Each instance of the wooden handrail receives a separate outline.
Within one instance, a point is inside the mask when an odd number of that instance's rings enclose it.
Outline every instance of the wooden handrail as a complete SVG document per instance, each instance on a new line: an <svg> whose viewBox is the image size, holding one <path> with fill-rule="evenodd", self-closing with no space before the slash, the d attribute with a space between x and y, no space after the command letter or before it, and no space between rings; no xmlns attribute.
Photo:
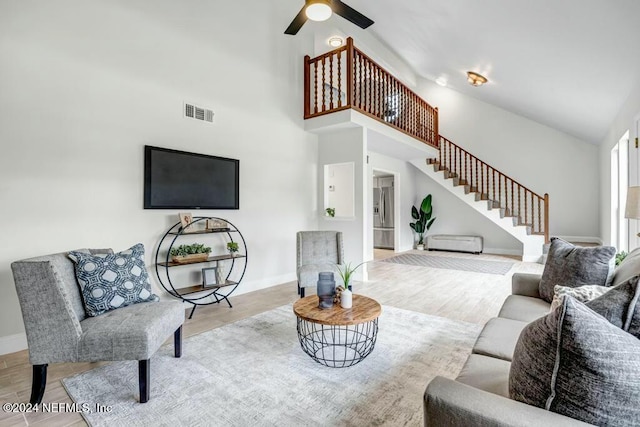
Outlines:
<svg viewBox="0 0 640 427"><path fill-rule="evenodd" d="M482 200L486 200L495 208L505 209L505 216L517 217L519 225L525 225L531 228L531 233L544 235L545 242L549 243L549 194L542 196L535 192L481 160L461 147L440 135L439 138L439 155L438 162L451 176L456 177L460 180L460 184L469 186L471 191L479 194Z"/></svg>
<svg viewBox="0 0 640 427"><path fill-rule="evenodd" d="M366 115L398 130L431 146L438 147L438 110L430 105L373 60L354 46L353 39L348 37L346 45L313 58L305 57L304 68L304 118L307 119L347 109L354 109Z"/></svg>

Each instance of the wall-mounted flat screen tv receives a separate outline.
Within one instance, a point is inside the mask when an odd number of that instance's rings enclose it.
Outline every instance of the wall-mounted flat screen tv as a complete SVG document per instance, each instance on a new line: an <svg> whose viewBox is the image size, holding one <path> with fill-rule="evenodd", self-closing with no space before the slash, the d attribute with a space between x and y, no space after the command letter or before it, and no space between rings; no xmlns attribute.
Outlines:
<svg viewBox="0 0 640 427"><path fill-rule="evenodd" d="M239 209L239 160L180 151L150 146L145 146L144 185L144 209Z"/></svg>

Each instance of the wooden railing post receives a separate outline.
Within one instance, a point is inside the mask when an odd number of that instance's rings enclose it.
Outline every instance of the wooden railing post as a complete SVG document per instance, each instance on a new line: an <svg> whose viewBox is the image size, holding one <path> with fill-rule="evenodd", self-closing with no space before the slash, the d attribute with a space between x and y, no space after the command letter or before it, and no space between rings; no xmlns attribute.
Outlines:
<svg viewBox="0 0 640 427"><path fill-rule="evenodd" d="M347 60L347 106L351 107L351 106L355 104L354 99L354 83L355 79L354 72L354 46L352 37L347 37L347 48L346 52Z"/></svg>
<svg viewBox="0 0 640 427"><path fill-rule="evenodd" d="M544 231L545 243L549 243L550 242L549 233L549 194L545 192L544 197Z"/></svg>
<svg viewBox="0 0 640 427"><path fill-rule="evenodd" d="M306 55L304 58L304 117L305 119L309 118L310 114L310 56Z"/></svg>

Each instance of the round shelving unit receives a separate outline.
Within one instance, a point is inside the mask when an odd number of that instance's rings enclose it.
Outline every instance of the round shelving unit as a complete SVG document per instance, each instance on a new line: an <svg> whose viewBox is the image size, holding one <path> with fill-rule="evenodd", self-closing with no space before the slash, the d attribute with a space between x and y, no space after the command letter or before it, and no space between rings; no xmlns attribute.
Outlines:
<svg viewBox="0 0 640 427"><path fill-rule="evenodd" d="M231 223L225 219L214 217L194 217L192 222L183 229L179 221L167 230L158 245L155 255L155 267L156 275L162 287L171 295L193 305L189 318L193 316L194 311L198 306L216 304L226 301L231 309L232 306L228 298L236 289L244 276L247 266L247 247L242 233ZM172 261L171 249L185 242L184 236L193 237L216 237L218 245L217 254L213 253L205 260L184 261L178 262ZM203 268L201 283L193 285L180 283L175 280L176 272L182 271L188 267L192 268L196 265L207 266ZM213 229L204 229L197 226L206 223L206 220L224 221L228 227ZM221 253L229 241L238 243L238 254ZM215 280L203 280L208 270L206 277L214 276ZM204 246L217 246L213 242Z"/></svg>

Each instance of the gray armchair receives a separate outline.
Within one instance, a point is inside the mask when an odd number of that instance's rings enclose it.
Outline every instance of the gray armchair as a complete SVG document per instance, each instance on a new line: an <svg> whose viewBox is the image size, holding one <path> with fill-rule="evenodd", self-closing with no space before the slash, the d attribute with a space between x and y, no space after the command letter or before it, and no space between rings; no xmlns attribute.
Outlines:
<svg viewBox="0 0 640 427"><path fill-rule="evenodd" d="M305 295L305 287L315 287L318 279L318 273L324 271L330 271L337 272L336 264L343 264L344 253L342 233L335 231L301 231L297 233L297 265L298 293L302 299ZM335 277L337 286L342 284L339 276L336 273Z"/></svg>
<svg viewBox="0 0 640 427"><path fill-rule="evenodd" d="M33 366L32 392L30 400L32 404L41 402L45 391L48 364L60 362L81 362L138 360L140 403L148 402L150 393L150 358L170 335L174 334L175 357L181 357L182 329L184 310L182 304L176 301L139 303L110 311L96 317L86 316L72 261L68 258L66 252L14 262L11 266L26 330L30 362ZM109 250L85 250L81 252L99 253L112 252Z"/></svg>

